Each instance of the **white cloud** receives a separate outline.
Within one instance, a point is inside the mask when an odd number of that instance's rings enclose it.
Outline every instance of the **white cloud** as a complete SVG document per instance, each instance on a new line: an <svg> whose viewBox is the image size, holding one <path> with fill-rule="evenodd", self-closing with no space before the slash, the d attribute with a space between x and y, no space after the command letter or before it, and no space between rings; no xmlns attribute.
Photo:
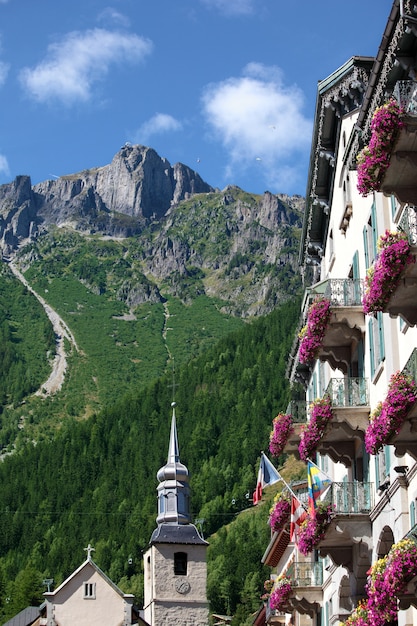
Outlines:
<svg viewBox="0 0 417 626"><path fill-rule="evenodd" d="M248 15L253 13L255 5L255 0L201 0L207 6L215 9L226 15Z"/></svg>
<svg viewBox="0 0 417 626"><path fill-rule="evenodd" d="M140 126L135 135L135 141L146 145L149 140L152 135L181 130L182 124L172 116L167 114L157 113L152 117Z"/></svg>
<svg viewBox="0 0 417 626"><path fill-rule="evenodd" d="M98 21L104 23L118 24L123 27L129 27L130 23L129 18L112 7L107 7L98 15Z"/></svg>
<svg viewBox="0 0 417 626"><path fill-rule="evenodd" d="M297 178L297 156L309 150L311 141L312 121L303 116L304 95L296 85L288 86L284 85L281 69L274 67L268 67L261 64L251 63L245 69L242 77L229 79L207 87L202 98L204 115L216 139L220 140L228 154L227 175L231 176L235 172L241 172L256 163L263 168L265 180L269 185L276 184L277 178L281 179L285 173L285 181Z"/></svg>
<svg viewBox="0 0 417 626"><path fill-rule="evenodd" d="M10 176L10 170L7 159L5 156L0 154L0 174L2 174L6 176Z"/></svg>
<svg viewBox="0 0 417 626"><path fill-rule="evenodd" d="M93 84L102 79L108 73L110 65L114 63L132 63L141 61L152 51L152 43L148 40L133 34L125 34L102 29L95 29L82 32L71 32L60 41L49 46L45 59L33 68L24 68L20 75L21 82L31 96L40 102L59 100L67 104L71 104L77 101L86 101L91 98Z"/></svg>

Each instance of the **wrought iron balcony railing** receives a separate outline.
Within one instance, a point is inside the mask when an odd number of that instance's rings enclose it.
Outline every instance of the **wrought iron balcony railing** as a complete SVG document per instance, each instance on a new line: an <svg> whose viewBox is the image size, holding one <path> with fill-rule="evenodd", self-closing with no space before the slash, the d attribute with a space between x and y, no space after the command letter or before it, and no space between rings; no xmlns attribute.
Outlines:
<svg viewBox="0 0 417 626"><path fill-rule="evenodd" d="M346 407L369 406L369 389L368 380L363 378L352 378L332 378L330 381L325 393L330 396L333 407Z"/></svg>
<svg viewBox="0 0 417 626"><path fill-rule="evenodd" d="M307 405L306 401L299 401L293 400L289 402L286 413L292 416L293 423L305 423L307 420Z"/></svg>
<svg viewBox="0 0 417 626"><path fill-rule="evenodd" d="M373 496L372 483L363 483L355 481L353 482L334 482L330 485L329 490L324 498L325 502L332 504L334 508L334 513L343 515L354 514L369 514L373 507Z"/></svg>
<svg viewBox="0 0 417 626"><path fill-rule="evenodd" d="M293 586L298 587L321 587L323 583L323 566L322 561L314 563L292 563L287 570L286 575L291 581Z"/></svg>
<svg viewBox="0 0 417 626"><path fill-rule="evenodd" d="M271 609L269 600L268 600L265 609L266 607L265 614L265 620L267 624L272 623L272 618L274 623L280 623L285 624L286 614L282 612L280 612L274 609Z"/></svg>
<svg viewBox="0 0 417 626"><path fill-rule="evenodd" d="M332 306L361 306L364 289L364 281L360 279L343 278L345 279L329 279L326 284L323 296L330 300Z"/></svg>
<svg viewBox="0 0 417 626"><path fill-rule="evenodd" d="M393 95L397 102L404 111L405 115L417 116L417 83L413 80L404 80L402 81L397 81L397 82L394 88Z"/></svg>
<svg viewBox="0 0 417 626"><path fill-rule="evenodd" d="M411 246L417 246L417 206L409 204L405 206L400 219L398 223L398 228L407 235L408 241Z"/></svg>

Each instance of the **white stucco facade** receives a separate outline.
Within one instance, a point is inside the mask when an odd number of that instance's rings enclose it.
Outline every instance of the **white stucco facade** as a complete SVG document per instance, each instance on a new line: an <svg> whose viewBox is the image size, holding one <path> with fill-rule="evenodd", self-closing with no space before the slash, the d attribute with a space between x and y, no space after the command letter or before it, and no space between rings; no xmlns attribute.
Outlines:
<svg viewBox="0 0 417 626"><path fill-rule="evenodd" d="M355 158L361 147L370 141L373 112L396 92L398 81L408 81L408 92L413 93L415 74L410 68L417 66L417 33L409 27L413 19L417 24L417 10L413 3L394 0L376 60L354 57L319 85L300 259L306 287L300 319L300 329L306 322L310 305L316 297L330 299L331 316L320 348L310 363L302 364L299 359L299 340L294 345L290 378L293 385L300 384L304 387L307 405L327 394L331 398L333 418L326 428L311 458L332 480L331 496L334 507L333 519L324 537L310 556L311 566L321 568L322 582L318 586L311 576L307 585L294 579L294 590L284 616L267 610L267 623L285 623L297 626L341 625L352 613L360 600L367 597L370 568L402 539L416 541L417 459L417 404L410 407L397 434L390 435L377 453L370 453L364 444L371 415L386 398L392 374L406 373L417 383L417 209L417 160L415 107L413 102L403 115L404 127L393 137L389 176L382 179L379 191L371 191L365 197L359 193ZM362 304L366 276L375 263L379 252L377 242L386 231L395 232L406 231L413 262L405 268L389 300L381 311L365 313ZM396 596L398 626L417 625L417 577L409 576L406 592ZM290 544L276 565L271 558L278 535L274 535L263 559L273 565L273 576L292 573L291 567L304 561L294 544ZM408 69L397 61L407 49ZM293 439L286 451L298 454Z"/></svg>

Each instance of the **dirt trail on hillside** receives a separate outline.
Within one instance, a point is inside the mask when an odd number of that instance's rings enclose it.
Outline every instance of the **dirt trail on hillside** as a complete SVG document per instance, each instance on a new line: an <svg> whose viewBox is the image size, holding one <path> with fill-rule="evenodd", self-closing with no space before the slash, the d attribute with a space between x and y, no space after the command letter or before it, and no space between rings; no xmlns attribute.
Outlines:
<svg viewBox="0 0 417 626"><path fill-rule="evenodd" d="M14 264L12 259L8 265L13 273L37 299L40 302L52 324L54 332L56 336L56 351L50 376L35 393L35 395L44 396L50 395L55 393L62 387L67 367L67 363L64 339L67 339L76 350L79 351L76 341L71 331L65 322L59 315L31 286Z"/></svg>

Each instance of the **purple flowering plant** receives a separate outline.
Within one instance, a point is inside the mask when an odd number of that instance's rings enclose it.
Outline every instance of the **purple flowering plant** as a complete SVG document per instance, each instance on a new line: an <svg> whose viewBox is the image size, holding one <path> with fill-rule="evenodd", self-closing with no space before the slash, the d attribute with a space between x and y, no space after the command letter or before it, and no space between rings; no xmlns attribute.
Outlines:
<svg viewBox="0 0 417 626"><path fill-rule="evenodd" d="M298 447L300 459L306 462L309 457L315 452L318 444L322 438L326 427L333 417L333 412L330 395L326 394L321 398L317 399L312 403L311 408L310 418L307 423L302 425L301 429L300 442Z"/></svg>
<svg viewBox="0 0 417 626"><path fill-rule="evenodd" d="M331 316L330 301L324 298L316 298L309 307L307 318L307 324L299 333L300 342L299 351L299 359L300 363L308 363L314 360L321 345Z"/></svg>
<svg viewBox="0 0 417 626"><path fill-rule="evenodd" d="M302 555L306 555L312 552L324 537L331 521L334 510L334 506L331 504L319 501L317 504L316 513L315 517L310 516L301 524L298 537L298 549Z"/></svg>
<svg viewBox="0 0 417 626"><path fill-rule="evenodd" d="M365 291L362 303L364 312L368 314L380 311L384 311L389 300L397 287L398 281L404 270L407 265L413 263L415 260L411 252L409 243L405 233L397 232L391 232L387 230L379 239L378 244L379 253L372 267L368 270L365 282Z"/></svg>
<svg viewBox="0 0 417 626"><path fill-rule="evenodd" d="M376 109L373 115L371 123L371 138L369 144L360 151L357 157L357 172L358 176L357 187L360 194L365 197L370 193L374 191L379 191L384 176L390 164L390 158L393 143L398 130L404 126L403 115L403 110L393 98L391 100Z"/></svg>
<svg viewBox="0 0 417 626"><path fill-rule="evenodd" d="M385 399L376 406L375 410L371 413L369 424L365 433L365 446L368 453L373 454L377 454L384 444L386 444L393 435L398 434L406 418L408 413L417 400L417 385L411 376L403 372L398 371L392 375L388 387L388 391Z"/></svg>
<svg viewBox="0 0 417 626"><path fill-rule="evenodd" d="M290 521L291 509L291 503L289 495L281 492L275 496L274 500L274 504L270 511L270 514L268 522L272 530L276 532L280 530Z"/></svg>
<svg viewBox="0 0 417 626"><path fill-rule="evenodd" d="M283 611L288 600L291 595L292 591L292 587L291 580L283 575L281 575L276 579L273 591L271 592L270 599L270 607L272 610Z"/></svg>
<svg viewBox="0 0 417 626"><path fill-rule="evenodd" d="M270 438L269 449L272 455L278 456L282 453L290 435L294 429L292 416L289 414L279 413L273 420L273 428L270 434Z"/></svg>
<svg viewBox="0 0 417 626"><path fill-rule="evenodd" d="M412 539L403 539L392 546L387 556L380 559L372 566L368 573L368 581L366 588L368 598L367 602L368 622L369 626L382 626L388 622L396 620L397 616L397 597L406 592L407 583L417 575L417 545Z"/></svg>

